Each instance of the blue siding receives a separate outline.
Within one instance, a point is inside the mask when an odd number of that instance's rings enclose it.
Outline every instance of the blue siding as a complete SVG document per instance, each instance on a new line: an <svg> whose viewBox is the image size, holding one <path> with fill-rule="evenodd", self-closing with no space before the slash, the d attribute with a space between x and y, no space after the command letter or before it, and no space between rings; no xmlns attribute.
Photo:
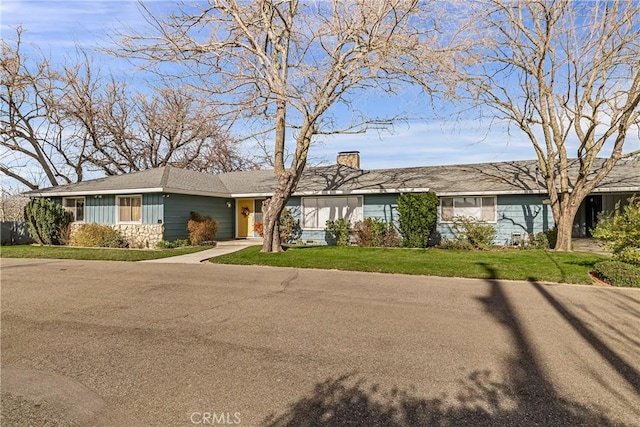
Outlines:
<svg viewBox="0 0 640 427"><path fill-rule="evenodd" d="M388 223L394 223L397 225L398 218L397 207L397 202L398 194L383 194L381 195L365 195L363 203L363 214L364 218L368 218L368 217L381 219Z"/></svg>
<svg viewBox="0 0 640 427"><path fill-rule="evenodd" d="M172 241L178 239L184 239L188 238L187 224L190 218L190 212L193 211L203 215L207 215L213 217L218 223L218 231L215 239L230 239L234 237L234 209L226 206L227 199L199 196L194 196L172 194L164 198L164 216L165 240Z"/></svg>
<svg viewBox="0 0 640 427"><path fill-rule="evenodd" d="M111 195L104 195L97 198L93 196L85 196L85 222L89 223L108 224L115 224L116 206L115 196Z"/></svg>
<svg viewBox="0 0 640 427"><path fill-rule="evenodd" d="M526 234L537 233L548 230L554 227L554 221L550 206L543 204L543 200L548 197L545 195L508 195L504 196L497 196L497 223L494 224L497 230L497 234L495 244L500 245L510 244L512 234L516 233L522 235ZM442 223L438 222L436 232L440 238L454 239L451 223Z"/></svg>
<svg viewBox="0 0 640 427"><path fill-rule="evenodd" d="M398 194L385 194L381 195L367 195L363 196L363 218L371 217L383 219L384 221L397 223L397 200ZM302 230L301 240L304 242L327 243L330 237L324 230ZM301 197L293 197L287 202L287 207L295 218L301 222Z"/></svg>
<svg viewBox="0 0 640 427"><path fill-rule="evenodd" d="M148 194L142 194L142 224L157 224L163 222L164 212L164 199L162 194L158 193L152 193Z"/></svg>

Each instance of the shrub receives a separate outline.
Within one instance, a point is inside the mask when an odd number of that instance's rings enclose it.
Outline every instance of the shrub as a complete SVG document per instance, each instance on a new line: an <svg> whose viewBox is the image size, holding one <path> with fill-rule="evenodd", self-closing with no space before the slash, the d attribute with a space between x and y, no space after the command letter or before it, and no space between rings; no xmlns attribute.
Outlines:
<svg viewBox="0 0 640 427"><path fill-rule="evenodd" d="M162 249L171 249L184 247L189 246L189 240L187 239L176 239L176 240L172 242L163 240L157 243L156 242L156 247Z"/></svg>
<svg viewBox="0 0 640 427"><path fill-rule="evenodd" d="M187 224L187 228L189 232L189 239L192 245L197 246L206 241L213 241L218 229L218 222L209 216L203 216L195 212L190 212L190 219Z"/></svg>
<svg viewBox="0 0 640 427"><path fill-rule="evenodd" d="M471 250L475 248L468 240L462 239L449 239L443 238L438 245L438 248L444 249L465 250Z"/></svg>
<svg viewBox="0 0 640 427"><path fill-rule="evenodd" d="M469 242L474 248L483 249L493 246L497 233L494 226L483 221L468 217L454 217L453 230L457 240L464 240Z"/></svg>
<svg viewBox="0 0 640 427"><path fill-rule="evenodd" d="M619 261L614 260L600 261L594 265L594 273L601 279L614 286L619 286L640 287L640 267Z"/></svg>
<svg viewBox="0 0 640 427"><path fill-rule="evenodd" d="M81 224L74 232L71 238L70 245L74 246L95 247L124 248L128 246L126 239L122 235L119 231L107 225L95 224Z"/></svg>
<svg viewBox="0 0 640 427"><path fill-rule="evenodd" d="M374 247L395 247L399 246L400 240L397 232L393 224L388 223L378 218L367 218L362 221L357 222L354 226L352 232L356 239L357 246Z"/></svg>
<svg viewBox="0 0 640 427"><path fill-rule="evenodd" d="M617 253L614 258L619 261L635 265L635 266L640 267L640 248L626 247Z"/></svg>
<svg viewBox="0 0 640 427"><path fill-rule="evenodd" d="M558 232L557 227L554 226L553 228L548 230L544 232L547 238L549 246L550 249L554 249L557 241L557 236Z"/></svg>
<svg viewBox="0 0 640 427"><path fill-rule="evenodd" d="M438 200L434 192L427 193L406 193L399 196L397 202L397 209L399 217L399 230L402 237L402 245L406 247L418 247L423 248L427 247L430 237L435 230L437 218Z"/></svg>
<svg viewBox="0 0 640 427"><path fill-rule="evenodd" d="M280 238L282 243L294 243L300 238L302 231L298 221L296 220L288 209L284 209L281 214L279 222Z"/></svg>
<svg viewBox="0 0 640 427"><path fill-rule="evenodd" d="M638 251L640 251L640 198L636 197L629 198L629 204L620 211L620 205L616 204L616 211L621 213L613 215L604 215L600 217L597 226L592 230L592 234L595 239L604 244L606 248L612 251L616 260L630 262L640 266Z"/></svg>
<svg viewBox="0 0 640 427"><path fill-rule="evenodd" d="M61 244L63 239L68 236L64 235L64 229L69 226L72 220L71 214L61 206L50 200L41 198L31 200L24 206L24 217L31 235L36 243L49 245L54 244L54 245Z"/></svg>
<svg viewBox="0 0 640 427"><path fill-rule="evenodd" d="M347 219L341 218L334 221L332 220L326 220L326 226L325 231L331 235L335 241L336 246L348 246L351 232L351 223Z"/></svg>
<svg viewBox="0 0 640 427"><path fill-rule="evenodd" d="M528 239L522 241L520 246L524 249L549 249L550 246L546 232L541 232L534 234L532 233L528 235Z"/></svg>

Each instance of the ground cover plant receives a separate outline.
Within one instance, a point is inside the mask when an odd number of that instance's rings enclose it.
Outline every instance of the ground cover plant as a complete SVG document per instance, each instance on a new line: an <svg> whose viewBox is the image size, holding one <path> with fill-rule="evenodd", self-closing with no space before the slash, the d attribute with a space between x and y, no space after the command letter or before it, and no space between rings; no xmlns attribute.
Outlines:
<svg viewBox="0 0 640 427"><path fill-rule="evenodd" d="M62 246L15 245L17 246L4 246L0 247L0 258L34 258L57 259L96 260L121 261L139 261L164 258L198 252L209 248L212 246L184 247L175 249L155 250L119 249L95 248L78 248Z"/></svg>
<svg viewBox="0 0 640 427"><path fill-rule="evenodd" d="M235 253L225 255L210 259L212 263L330 269L356 271L474 278L591 284L592 280L588 274L596 262L607 259L607 257L593 253L573 252L569 253L538 250L501 250L479 251L431 249L394 249L328 246L300 249L292 248L282 253L272 254L259 253L260 247L251 247Z"/></svg>

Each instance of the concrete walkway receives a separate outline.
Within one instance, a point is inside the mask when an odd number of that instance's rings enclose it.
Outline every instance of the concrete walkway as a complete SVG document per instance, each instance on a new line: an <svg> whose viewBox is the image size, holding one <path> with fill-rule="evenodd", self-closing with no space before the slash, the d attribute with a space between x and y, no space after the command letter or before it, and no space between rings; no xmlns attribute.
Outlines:
<svg viewBox="0 0 640 427"><path fill-rule="evenodd" d="M244 239L242 240L234 240L217 242L216 247L202 251L194 253L152 260L140 261L146 263L184 264L198 264L211 258L238 251L250 246L262 245L262 239Z"/></svg>

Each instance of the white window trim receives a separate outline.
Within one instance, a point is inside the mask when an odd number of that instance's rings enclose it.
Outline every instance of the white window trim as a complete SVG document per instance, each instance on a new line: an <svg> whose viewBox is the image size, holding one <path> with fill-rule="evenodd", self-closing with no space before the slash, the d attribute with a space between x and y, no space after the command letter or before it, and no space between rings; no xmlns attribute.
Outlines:
<svg viewBox="0 0 640 427"><path fill-rule="evenodd" d="M452 199L464 197L476 197L480 198L491 197L494 199L494 221L483 221L490 224L497 224L498 220L497 209L497 195L465 195L463 196L452 196L440 197L439 206L438 218L438 222L442 224L452 224L456 221L452 220L442 220L442 200L446 198L447 199ZM455 203L453 207L454 211L454 218L461 216L455 214ZM479 222L484 220L478 220Z"/></svg>
<svg viewBox="0 0 640 427"><path fill-rule="evenodd" d="M133 194L131 195L120 195L116 196L116 201L115 205L116 213L116 224L142 224L142 220L143 216L142 211L142 204L143 198L141 194ZM136 221L120 221L120 198L140 198L140 220Z"/></svg>
<svg viewBox="0 0 640 427"><path fill-rule="evenodd" d="M66 204L66 201L71 199L76 200L82 199L84 204L83 216L83 220L76 220L74 214L74 219L73 223L83 223L85 222L86 214L86 197L82 196L69 196L67 197L63 197L62 200L62 205L64 209L68 211ZM77 205L76 208L77 210Z"/></svg>
<svg viewBox="0 0 640 427"><path fill-rule="evenodd" d="M326 226L325 224L319 225L318 223L318 227L305 227L304 220L304 201L308 199L328 199L326 198L335 199L342 199L357 198L359 201L359 206L362 211L362 217L364 214L364 198L361 196L356 196L352 195L348 196L335 196L319 196L301 197L300 208L300 225L302 230L316 231L320 230L321 231L325 230Z"/></svg>

